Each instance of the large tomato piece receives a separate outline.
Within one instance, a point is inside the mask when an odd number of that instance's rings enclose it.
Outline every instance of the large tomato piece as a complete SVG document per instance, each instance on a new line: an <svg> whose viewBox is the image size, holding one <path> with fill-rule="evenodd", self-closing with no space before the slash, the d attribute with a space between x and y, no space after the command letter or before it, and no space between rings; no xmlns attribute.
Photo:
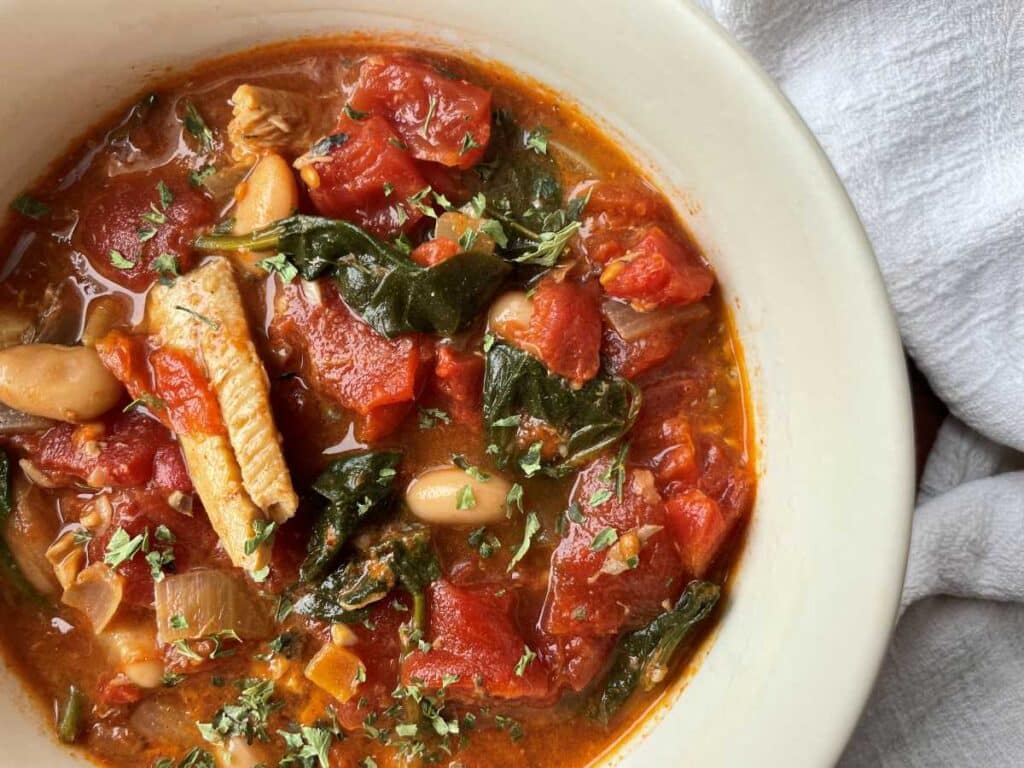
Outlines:
<svg viewBox="0 0 1024 768"><path fill-rule="evenodd" d="M94 269L105 278L133 291L144 291L160 276L152 262L164 253L176 258L181 271L187 270L194 261L191 243L198 231L214 221L216 213L212 202L182 179L175 177L165 179L156 171L120 175L108 179L82 210L75 232L75 245L86 254ZM162 197L158 186L163 178L167 190Z"/></svg>
<svg viewBox="0 0 1024 768"><path fill-rule="evenodd" d="M316 209L324 216L348 220L381 237L409 230L423 217L423 211L408 200L428 186L416 165L386 120L375 115L358 121L342 116L331 147L325 155L309 157L308 164L316 172L315 176L304 171L301 176L309 188L309 195ZM315 178L316 184L310 184L310 178Z"/></svg>
<svg viewBox="0 0 1024 768"><path fill-rule="evenodd" d="M441 402L442 410L446 411L455 422L472 427L482 424L482 386L484 370L484 362L483 357L473 352L459 351L447 345L438 347L434 373L434 387Z"/></svg>
<svg viewBox="0 0 1024 768"><path fill-rule="evenodd" d="M311 299L301 285L287 285L278 295L277 313L269 331L272 345L294 354L304 353L313 379L323 393L357 414L357 435L361 440L370 441L380 439L396 429L410 410L425 377L432 354L431 342L418 335L405 335L387 340L351 313L330 282L320 282L313 288L321 293L318 299Z"/></svg>
<svg viewBox="0 0 1024 768"><path fill-rule="evenodd" d="M443 74L432 67L403 56L369 56L362 63L358 84L351 98L351 107L386 117L415 158L467 169L481 160L490 138L491 128L491 95L489 91Z"/></svg>
<svg viewBox="0 0 1024 768"><path fill-rule="evenodd" d="M413 651L402 661L402 680L406 684L418 681L430 688L446 687L449 697L471 700L482 698L537 701L547 699L551 692L548 668L538 656L517 670L528 644L513 621L514 603L511 593L488 587L462 588L442 580L432 584L429 591L430 616L428 638L431 643L430 651Z"/></svg>
<svg viewBox="0 0 1024 768"><path fill-rule="evenodd" d="M575 246L593 263L602 265L622 256L639 238L642 231L648 224L662 222L667 223L672 221L672 212L663 199L647 186L637 183L606 181L586 181L577 186L570 195L570 200L589 194L589 199L583 211L581 228Z"/></svg>
<svg viewBox="0 0 1024 768"><path fill-rule="evenodd" d="M579 507L583 522L569 519L569 529L552 556L548 591L541 619L541 629L555 635L615 634L621 630L642 626L664 610L662 602L675 600L682 583L682 570L671 540L666 531L664 505L654 486L654 479L649 471L630 467L625 470L622 499L616 498L614 473L610 473L611 461L606 458L594 462L581 473L573 493L573 500ZM622 564L632 554L637 558L623 570L609 569L611 557ZM625 542L633 542L634 546L626 550ZM612 531L618 540L612 545Z"/></svg>
<svg viewBox="0 0 1024 768"><path fill-rule="evenodd" d="M727 520L716 501L697 489L688 489L670 499L667 503L666 515L669 529L674 539L685 569L691 578L702 578L725 542L733 521Z"/></svg>
<svg viewBox="0 0 1024 768"><path fill-rule="evenodd" d="M525 338L549 370L570 380L577 385L584 384L596 375L600 366L600 352L602 336L602 321L599 306L598 292L595 285L548 278L540 282L533 296L531 320Z"/></svg>
<svg viewBox="0 0 1024 768"><path fill-rule="evenodd" d="M111 524L88 543L87 552L91 562L102 562L110 539L118 529L123 529L130 538L149 532L148 543L150 550L173 552L174 560L161 568L166 573L183 572L194 566L211 564L211 560L220 560L224 557L217 553L218 539L202 509L196 504L189 515L182 514L168 505L166 494L131 489L116 492L110 496L112 511ZM153 602L153 568L140 550L129 560L119 565L117 570L126 577L124 599L129 605L148 606ZM154 533L160 525L166 527L174 537L173 543L159 539Z"/></svg>
<svg viewBox="0 0 1024 768"><path fill-rule="evenodd" d="M192 488L178 445L162 425L140 412L110 414L100 421L79 426L68 424L54 426L38 437L32 436L19 441L30 453L35 464L43 471L57 477L73 478L94 487L139 487L148 485L165 491L174 490L189 492Z"/></svg>
<svg viewBox="0 0 1024 768"><path fill-rule="evenodd" d="M709 293L714 283L714 276L697 254L669 237L660 227L652 226L643 235L640 240L621 257L612 261L605 266L600 279L606 293L612 296L628 300L636 309L647 310L670 306L680 306L698 301Z"/></svg>

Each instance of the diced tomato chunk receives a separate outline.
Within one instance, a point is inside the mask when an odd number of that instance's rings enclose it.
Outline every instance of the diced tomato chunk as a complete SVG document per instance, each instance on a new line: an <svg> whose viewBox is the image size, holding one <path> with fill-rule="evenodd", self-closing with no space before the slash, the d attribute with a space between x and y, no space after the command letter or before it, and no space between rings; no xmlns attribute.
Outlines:
<svg viewBox="0 0 1024 768"><path fill-rule="evenodd" d="M468 426L479 426L482 422L482 385L484 369L484 360L478 353L458 351L447 345L438 347L435 368L434 385L442 401L442 409L450 415L455 422Z"/></svg>
<svg viewBox="0 0 1024 768"><path fill-rule="evenodd" d="M582 225L574 246L593 263L602 265L622 256L628 248L638 241L642 232L649 224L661 222L667 223L673 220L672 212L662 197L642 183L627 183L611 181L584 181L570 193L570 200L589 194L589 199L582 213Z"/></svg>
<svg viewBox="0 0 1024 768"><path fill-rule="evenodd" d="M449 698L472 700L482 698L536 701L547 699L551 693L548 668L540 658L532 659L518 675L517 668L527 646L526 640L513 621L514 605L512 594L487 587L471 589L455 586L444 579L432 584L429 590L430 616L428 638L432 646L428 652L413 651L402 662L402 682L407 684L417 681L430 688L440 688L451 675L458 677L445 688Z"/></svg>
<svg viewBox="0 0 1024 768"><path fill-rule="evenodd" d="M603 335L602 353L610 371L627 378L634 379L662 364L678 350L687 333L686 325L678 325L658 329L638 338L626 341L610 328L606 328Z"/></svg>
<svg viewBox="0 0 1024 768"><path fill-rule="evenodd" d="M188 270L194 260L191 243L199 229L212 223L217 215L213 203L176 174L165 179L157 170L140 173L124 174L107 179L100 190L90 197L80 216L74 237L76 246L87 255L93 268L105 278L133 291L142 292L160 276L151 263L163 253L175 256L182 271ZM171 195L170 203L162 199L157 185L162 179ZM114 265L122 259L133 265L127 268Z"/></svg>
<svg viewBox="0 0 1024 768"><path fill-rule="evenodd" d="M599 370L602 327L598 293L595 286L566 280L560 281L547 277L539 283L532 299L532 313L529 327L525 333L525 339L549 370L570 380L580 386L594 377Z"/></svg>
<svg viewBox="0 0 1024 768"><path fill-rule="evenodd" d="M755 485L754 473L741 460L719 437L712 435L702 435L698 441L701 455L701 473L698 486L703 492L718 501L727 520L731 522L749 512L753 500Z"/></svg>
<svg viewBox="0 0 1024 768"><path fill-rule="evenodd" d="M617 639L615 635L593 636L558 636L541 633L537 644L541 657L552 671L552 681L556 689L568 688L578 692L584 689L597 678L609 662L611 652L615 645Z"/></svg>
<svg viewBox="0 0 1024 768"><path fill-rule="evenodd" d="M430 267L456 255L461 251L459 244L449 238L435 238L419 245L410 253L410 258L417 263L425 267Z"/></svg>
<svg viewBox="0 0 1024 768"><path fill-rule="evenodd" d="M297 355L304 352L313 379L322 392L358 415L357 436L364 441L376 440L397 429L412 405L423 383L433 351L429 340L419 335L405 335L387 340L352 314L342 301L332 283L318 283L319 299L310 299L301 285L288 285L278 295L278 308L270 330L271 344Z"/></svg>
<svg viewBox="0 0 1024 768"><path fill-rule="evenodd" d="M713 275L697 253L688 251L678 242L670 238L660 227L654 226L623 256L607 264L601 276L601 284L609 295L629 300L637 309L652 309L660 307L685 305L699 300L709 293L714 283Z"/></svg>
<svg viewBox="0 0 1024 768"><path fill-rule="evenodd" d="M593 462L579 476L572 496L584 515L582 522L569 521L569 530L552 555L548 590L540 625L543 630L554 635L603 635L641 626L663 611L663 602L677 598L682 584L680 561L665 529L664 503L654 487L654 479L649 471L630 467L625 470L622 500L616 498L614 477L608 475L612 460L605 458ZM601 572L610 553L608 528L618 536L635 535L642 540L634 566L617 573ZM599 535L606 537L603 547Z"/></svg>
<svg viewBox="0 0 1024 768"><path fill-rule="evenodd" d="M361 65L359 80L350 102L355 109L386 117L415 158L462 168L470 168L482 159L491 134L491 93L485 89L443 74L433 67L404 56L368 56Z"/></svg>
<svg viewBox="0 0 1024 768"><path fill-rule="evenodd" d="M208 380L191 358L176 350L164 347L154 350L151 354L149 360L153 375L154 393L164 404L174 429L178 433L217 435L227 434L216 396Z"/></svg>
<svg viewBox="0 0 1024 768"><path fill-rule="evenodd" d="M110 539L118 529L123 529L130 538L147 533L149 550L168 551L175 557L162 568L166 573L183 572L196 565L208 565L224 557L217 552L218 539L201 506L196 502L188 515L179 512L169 505L166 492L128 489L114 492L110 497L112 513L111 522L102 533L89 541L87 551L90 562L102 562ZM119 565L117 571L125 576L124 600L127 605L148 606L153 602L153 574L151 564L146 561L144 552L140 551L130 559ZM162 541L155 536L156 528L164 525L175 537L174 543Z"/></svg>
<svg viewBox="0 0 1024 768"><path fill-rule="evenodd" d="M74 478L94 487L126 487L149 486L166 490L191 491L192 487L178 445L162 425L140 412L108 414L103 420L83 425L58 424L39 436L26 437L17 441L27 450L38 467L51 476Z"/></svg>
<svg viewBox="0 0 1024 768"><path fill-rule="evenodd" d="M726 519L716 501L697 489L688 489L669 499L666 505L666 520L687 574L693 578L700 578L705 574L726 540L732 524Z"/></svg>
<svg viewBox="0 0 1024 768"><path fill-rule="evenodd" d="M217 398L208 380L191 358L183 353L167 347L151 349L149 338L144 336L131 336L118 331L114 331L98 341L96 348L104 364L126 387L133 398L142 399L151 413L176 432L198 434L222 435L226 432Z"/></svg>
<svg viewBox="0 0 1024 768"><path fill-rule="evenodd" d="M699 460L689 421L683 409L683 404L691 401L698 386L694 379L674 377L643 388L643 403L639 417L632 433L633 437L631 456L637 462L652 469L662 490L671 483L680 483L692 487L697 482L700 472Z"/></svg>
<svg viewBox="0 0 1024 768"><path fill-rule="evenodd" d="M421 209L408 201L427 186L416 165L386 121L380 117L372 116L362 120L341 117L336 136L344 136L345 140L336 142L324 156L311 158L307 167L315 171L315 175L304 168L300 175L309 187L309 195L318 212L325 216L347 220L359 225L378 236L385 237L411 229L424 215ZM310 186L310 178L315 178L316 182Z"/></svg>

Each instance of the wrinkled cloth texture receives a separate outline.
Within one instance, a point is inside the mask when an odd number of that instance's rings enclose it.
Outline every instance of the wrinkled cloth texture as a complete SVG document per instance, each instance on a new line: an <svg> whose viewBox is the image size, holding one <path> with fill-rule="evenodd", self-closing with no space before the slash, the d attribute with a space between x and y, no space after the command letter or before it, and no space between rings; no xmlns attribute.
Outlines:
<svg viewBox="0 0 1024 768"><path fill-rule="evenodd" d="M900 622L872 698L840 762L840 766L1024 766L1024 471L1024 275L1024 0L700 0L702 4L776 80L819 139L844 182L873 242L908 352L951 412L928 459L919 493Z"/></svg>

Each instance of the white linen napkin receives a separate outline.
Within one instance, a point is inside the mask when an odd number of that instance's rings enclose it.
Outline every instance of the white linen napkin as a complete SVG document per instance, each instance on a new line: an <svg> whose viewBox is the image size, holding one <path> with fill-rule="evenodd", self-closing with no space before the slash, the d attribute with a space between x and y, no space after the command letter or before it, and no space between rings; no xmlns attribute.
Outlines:
<svg viewBox="0 0 1024 768"><path fill-rule="evenodd" d="M700 0L701 4L772 74L818 137L846 185L873 242L909 353L953 414L943 426L927 464L916 511L902 617L871 701L841 761L841 766L1022 766L1024 757L1024 471L1024 359L1024 2L1020 0Z"/></svg>

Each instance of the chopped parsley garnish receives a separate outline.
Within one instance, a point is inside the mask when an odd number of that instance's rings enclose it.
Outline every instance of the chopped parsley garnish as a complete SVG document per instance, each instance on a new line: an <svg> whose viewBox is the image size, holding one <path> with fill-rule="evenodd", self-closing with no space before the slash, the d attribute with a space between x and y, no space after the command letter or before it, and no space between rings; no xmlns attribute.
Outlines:
<svg viewBox="0 0 1024 768"><path fill-rule="evenodd" d="M427 186L408 198L407 201L411 207L419 211L425 215L432 218L437 218L437 213L430 204L426 202L427 197L432 194L432 188Z"/></svg>
<svg viewBox="0 0 1024 768"><path fill-rule="evenodd" d="M279 624L284 622L286 618L290 615L294 607L293 603L289 598L284 595L280 595L278 601L274 616L275 622Z"/></svg>
<svg viewBox="0 0 1024 768"><path fill-rule="evenodd" d="M145 559L150 568L151 575L155 583L161 581L165 578L164 570L168 567L172 565L175 559L173 551L167 549L163 550L152 550L146 554Z"/></svg>
<svg viewBox="0 0 1024 768"><path fill-rule="evenodd" d="M531 662L537 658L537 654L527 645L524 645L523 653L515 667L515 675L521 677L525 674L526 669Z"/></svg>
<svg viewBox="0 0 1024 768"><path fill-rule="evenodd" d="M469 546L478 552L479 556L483 559L488 559L493 556L494 552L501 547L501 542L497 537L487 531L486 526L481 526L470 533L467 540Z"/></svg>
<svg viewBox="0 0 1024 768"><path fill-rule="evenodd" d="M541 455L542 443L538 441L530 445L527 451L519 460L519 465L523 472L527 477L531 477L541 470Z"/></svg>
<svg viewBox="0 0 1024 768"><path fill-rule="evenodd" d="M157 185L157 189L161 208L165 210L173 203L174 197L173 193L163 180L160 180Z"/></svg>
<svg viewBox="0 0 1024 768"><path fill-rule="evenodd" d="M31 195L23 194L15 199L11 205L12 209L24 216L38 221L50 214L51 210L50 207Z"/></svg>
<svg viewBox="0 0 1024 768"><path fill-rule="evenodd" d="M619 537L617 532L614 528L606 527L594 536L589 548L596 553L604 550L616 543Z"/></svg>
<svg viewBox="0 0 1024 768"><path fill-rule="evenodd" d="M144 393L138 397L134 399L123 408L123 412L128 412L142 406L152 410L167 407L164 400L150 393Z"/></svg>
<svg viewBox="0 0 1024 768"><path fill-rule="evenodd" d="M572 237L577 233L581 226L580 221L571 221L559 230L539 233L537 245L532 249L514 259L515 262L529 264L537 266L553 267L558 261L563 251Z"/></svg>
<svg viewBox="0 0 1024 768"><path fill-rule="evenodd" d="M178 259L175 255L167 253L161 253L158 257L153 260L151 264L152 269L160 275L160 283L166 285L173 281L174 278L180 275L180 271Z"/></svg>
<svg viewBox="0 0 1024 768"><path fill-rule="evenodd" d="M269 741L267 726L269 716L284 704L273 700L274 684L273 680L247 679L239 683L241 691L235 704L226 704L217 711L209 723L196 723L201 735L208 741L215 743L222 743L231 736L244 737L249 744L256 740Z"/></svg>
<svg viewBox="0 0 1024 768"><path fill-rule="evenodd" d="M484 352L489 352L496 340L495 336L489 332L484 335L482 347ZM517 424L518 422L518 416L517 418Z"/></svg>
<svg viewBox="0 0 1024 768"><path fill-rule="evenodd" d="M286 283L292 282L298 274L298 270L289 260L285 253L279 253L272 257L265 258L257 262L257 266L271 274L277 274L281 276L282 280Z"/></svg>
<svg viewBox="0 0 1024 768"><path fill-rule="evenodd" d="M612 491L606 488L601 488L594 492L588 501L589 506L599 506L605 503L611 499L613 495Z"/></svg>
<svg viewBox="0 0 1024 768"><path fill-rule="evenodd" d="M185 676L183 674L171 672L165 672L161 680L163 687L170 688L176 686L185 680Z"/></svg>
<svg viewBox="0 0 1024 768"><path fill-rule="evenodd" d="M461 469L469 476L474 479L481 482L485 482L490 479L490 475L482 470L478 467L471 464L465 456L461 454L452 454L452 462Z"/></svg>
<svg viewBox="0 0 1024 768"><path fill-rule="evenodd" d="M428 100L428 110L423 123L418 133L424 139L429 138L427 136L429 125L434 116L438 102L437 97L431 94Z"/></svg>
<svg viewBox="0 0 1024 768"><path fill-rule="evenodd" d="M182 118L182 122L185 128L197 141L203 151L208 152L212 149L214 140L213 133L194 104L190 100L185 103L185 112Z"/></svg>
<svg viewBox="0 0 1024 768"><path fill-rule="evenodd" d="M124 257L122 253L115 249L109 251L109 261L115 268L125 270L131 269L135 266L135 262L133 262Z"/></svg>
<svg viewBox="0 0 1024 768"><path fill-rule="evenodd" d="M495 723L499 730L504 731L508 731L510 739L514 742L518 742L524 737L524 733L521 724L517 721L509 717L498 714L494 716Z"/></svg>
<svg viewBox="0 0 1024 768"><path fill-rule="evenodd" d="M520 417L517 413L494 421L492 425L494 428L515 427L519 425L520 421Z"/></svg>
<svg viewBox="0 0 1024 768"><path fill-rule="evenodd" d="M471 133L467 132L464 135L460 148L459 153L460 156L467 154L474 149L482 147L483 145L477 142Z"/></svg>
<svg viewBox="0 0 1024 768"><path fill-rule="evenodd" d="M167 222L167 218L165 214L157 208L155 204L151 203L149 211L140 215L140 218L149 223L156 226L162 225Z"/></svg>
<svg viewBox="0 0 1024 768"><path fill-rule="evenodd" d="M253 535L245 541L244 546L245 555L251 555L264 544L271 540L276 530L276 523L262 519L253 520Z"/></svg>
<svg viewBox="0 0 1024 768"><path fill-rule="evenodd" d="M347 101L343 108L344 115L353 120L365 120L371 113L357 110L351 106Z"/></svg>
<svg viewBox="0 0 1024 768"><path fill-rule="evenodd" d="M216 167L210 164L204 164L197 169L190 172L188 179L191 186L197 188L203 185L208 178L217 172Z"/></svg>
<svg viewBox="0 0 1024 768"><path fill-rule="evenodd" d="M95 534L87 528L79 528L72 533L72 541L75 546L85 546L94 538Z"/></svg>
<svg viewBox="0 0 1024 768"><path fill-rule="evenodd" d="M329 154L332 150L345 144L348 140L348 135L344 133L337 133L322 138L315 142L310 148L308 152L309 156L314 157L321 157Z"/></svg>
<svg viewBox="0 0 1024 768"><path fill-rule="evenodd" d="M390 197L394 190L393 185L389 182L385 182L383 185L383 190L385 197Z"/></svg>
<svg viewBox="0 0 1024 768"><path fill-rule="evenodd" d="M522 486L518 483L514 483L506 495L505 503L506 505L506 516L511 517L513 507L518 507L521 514L524 511L523 506L523 500L524 492Z"/></svg>
<svg viewBox="0 0 1024 768"><path fill-rule="evenodd" d="M550 129L540 126L527 133L525 144L526 148L531 149L542 155L546 155L548 150L548 137L550 133Z"/></svg>
<svg viewBox="0 0 1024 768"><path fill-rule="evenodd" d="M220 330L220 323L215 321L188 307L180 305L174 305L176 310L184 312L188 314L209 327L215 330Z"/></svg>
<svg viewBox="0 0 1024 768"><path fill-rule="evenodd" d="M568 507L566 513L568 519L577 524L582 524L586 519L581 507L577 502L572 502Z"/></svg>
<svg viewBox="0 0 1024 768"><path fill-rule="evenodd" d="M132 537L120 526L112 536L107 545L104 556L104 562L112 568L116 568L125 562L130 561L138 552L148 550L148 531Z"/></svg>
<svg viewBox="0 0 1024 768"><path fill-rule="evenodd" d="M187 619L181 614L175 614L170 618L169 622L171 629L182 630L187 629L189 626Z"/></svg>
<svg viewBox="0 0 1024 768"><path fill-rule="evenodd" d="M456 509L461 510L471 509L476 506L477 502L471 486L468 484L459 489L456 496Z"/></svg>
<svg viewBox="0 0 1024 768"><path fill-rule="evenodd" d="M330 768L329 757L329 751L333 740L339 732L325 727L309 726L301 726L299 732L294 732L279 730L278 733L285 742L287 752L283 759L278 763L279 768L317 768Z"/></svg>
<svg viewBox="0 0 1024 768"><path fill-rule="evenodd" d="M524 529L523 540L513 555L507 567L507 571L511 572L521 559L526 555L530 548L534 536L541 528L539 519L535 512L530 511L527 516Z"/></svg>
<svg viewBox="0 0 1024 768"><path fill-rule="evenodd" d="M420 429L431 429L435 427L440 423L448 424L451 423L451 417L445 412L439 409L431 408L419 408L419 425Z"/></svg>
<svg viewBox="0 0 1024 768"><path fill-rule="evenodd" d="M154 538L158 541L172 544L176 542L176 535L165 525L161 524L156 527L154 531Z"/></svg>

